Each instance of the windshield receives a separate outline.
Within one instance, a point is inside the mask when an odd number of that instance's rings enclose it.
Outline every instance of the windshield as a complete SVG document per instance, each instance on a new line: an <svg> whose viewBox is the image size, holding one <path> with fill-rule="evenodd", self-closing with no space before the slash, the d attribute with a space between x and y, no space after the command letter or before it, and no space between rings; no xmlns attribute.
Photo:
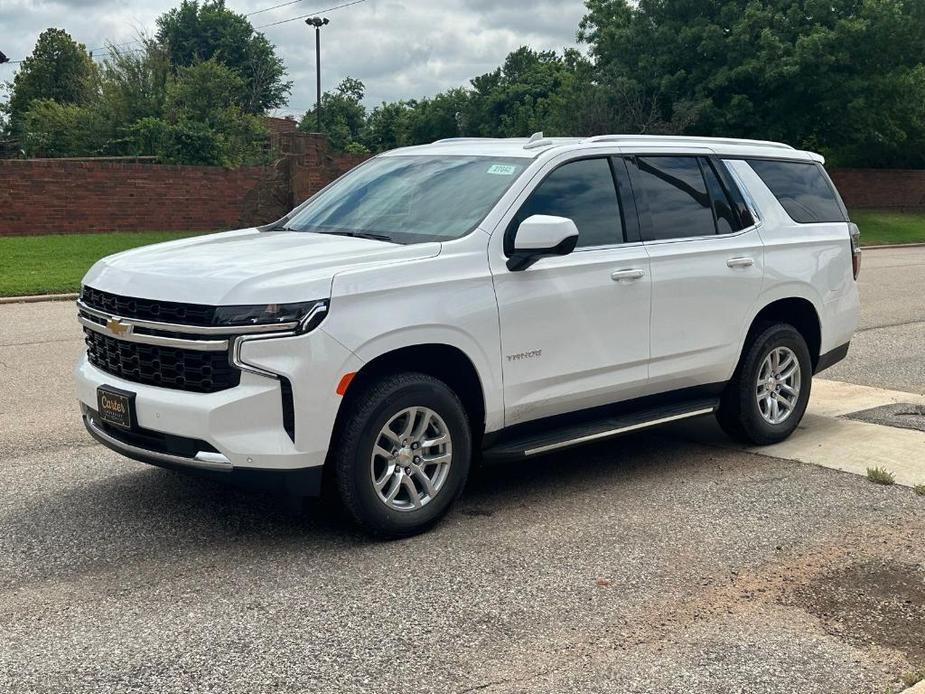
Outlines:
<svg viewBox="0 0 925 694"><path fill-rule="evenodd" d="M377 238L398 243L410 243L451 240L466 235L475 228L529 163L526 159L474 156L387 156L373 159L348 174L318 196L286 222L286 228L297 231L341 234Z"/></svg>

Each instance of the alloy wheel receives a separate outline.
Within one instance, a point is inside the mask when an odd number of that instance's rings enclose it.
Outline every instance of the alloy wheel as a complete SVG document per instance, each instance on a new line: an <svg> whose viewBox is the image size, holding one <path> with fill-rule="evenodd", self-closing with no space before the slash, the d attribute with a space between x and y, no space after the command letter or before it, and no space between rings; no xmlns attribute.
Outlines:
<svg viewBox="0 0 925 694"><path fill-rule="evenodd" d="M379 432L374 445L370 463L371 480L378 497L388 508L399 511L413 511L421 508L434 499L446 481L452 461L452 440L446 424L438 414L428 407L407 407L391 417Z"/></svg>
<svg viewBox="0 0 925 694"><path fill-rule="evenodd" d="M789 418L796 408L799 399L801 386L801 371L799 361L794 351L787 347L780 346L772 349L763 360L759 369L756 386L756 397L759 411L763 419L773 425L781 424Z"/></svg>

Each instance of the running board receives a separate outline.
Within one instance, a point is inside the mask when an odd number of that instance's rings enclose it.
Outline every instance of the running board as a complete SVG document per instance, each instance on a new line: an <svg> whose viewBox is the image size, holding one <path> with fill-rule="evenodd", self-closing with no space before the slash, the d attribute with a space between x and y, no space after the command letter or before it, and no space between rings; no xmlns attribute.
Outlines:
<svg viewBox="0 0 925 694"><path fill-rule="evenodd" d="M697 416L712 414L719 405L718 397L653 408L612 416L606 416L577 424L573 423L556 429L504 439L483 451L484 457L491 459L513 459L529 457L587 443L591 443L639 430Z"/></svg>

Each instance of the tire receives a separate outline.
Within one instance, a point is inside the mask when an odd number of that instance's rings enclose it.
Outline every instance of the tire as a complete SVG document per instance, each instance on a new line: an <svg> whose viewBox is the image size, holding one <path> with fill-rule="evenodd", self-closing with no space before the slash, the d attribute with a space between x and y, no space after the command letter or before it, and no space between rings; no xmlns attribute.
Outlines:
<svg viewBox="0 0 925 694"><path fill-rule="evenodd" d="M767 445L779 442L790 436L802 419L810 396L812 372L812 361L805 339L793 326L785 323L767 323L757 326L747 344L732 378L725 389L716 415L720 425L731 438L744 443ZM785 376L789 371L791 363L784 361L792 354L798 366L799 385L792 378L780 383L772 378L774 371L768 368L774 358L775 353L780 363L786 366L778 372ZM786 397L793 402L788 406L784 405ZM762 395L759 405L759 387Z"/></svg>
<svg viewBox="0 0 925 694"><path fill-rule="evenodd" d="M346 406L350 408L338 433L332 452L333 469L338 496L353 520L369 534L384 539L407 537L427 530L443 517L463 489L471 466L471 429L466 412L459 398L446 384L432 377L418 373L401 373L376 380L354 395ZM439 444L413 449L414 444L443 441ZM402 437L409 422L413 422L410 436ZM383 498L395 491L392 501ZM376 486L376 480L382 482L381 493ZM425 461L438 459L443 462L429 463ZM413 492L418 493L416 506ZM402 447L402 438L409 444ZM444 441L441 432L449 436Z"/></svg>

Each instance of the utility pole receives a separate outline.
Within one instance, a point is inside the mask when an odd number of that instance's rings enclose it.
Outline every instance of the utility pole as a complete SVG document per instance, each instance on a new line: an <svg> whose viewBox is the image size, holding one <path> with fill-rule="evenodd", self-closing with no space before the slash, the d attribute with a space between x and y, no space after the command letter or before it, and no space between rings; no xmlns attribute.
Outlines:
<svg viewBox="0 0 925 694"><path fill-rule="evenodd" d="M329 19L317 16L313 16L305 20L306 24L315 28L316 48L316 106L317 132L322 133L321 98L322 94L321 90L320 43L320 28L329 23Z"/></svg>

